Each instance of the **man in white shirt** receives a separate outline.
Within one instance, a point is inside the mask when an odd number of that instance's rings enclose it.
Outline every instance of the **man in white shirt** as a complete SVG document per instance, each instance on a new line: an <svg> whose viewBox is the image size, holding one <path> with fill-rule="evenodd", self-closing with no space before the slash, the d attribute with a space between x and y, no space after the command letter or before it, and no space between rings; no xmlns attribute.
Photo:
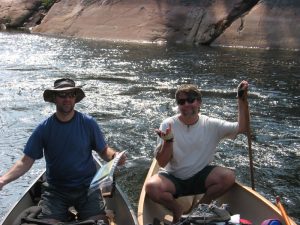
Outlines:
<svg viewBox="0 0 300 225"><path fill-rule="evenodd" d="M183 212L181 207L175 200L176 197L204 193L201 203L209 203L214 199L220 196L228 190L235 183L235 176L232 170L223 167L210 165L214 157L217 146L222 139L226 138L230 138L234 139L239 133L246 133L248 126L247 122L248 110L247 94L248 88L248 81L242 81L238 87L239 92L238 97L238 122L231 122L213 118L200 114L200 108L202 101L202 97L201 93L195 85L188 84L180 86L175 94L176 100L180 114L165 119L160 126L160 129L156 131L160 138L155 157L161 169L159 173L151 177L146 183L146 193L152 200L163 205L172 211L173 215L173 223L178 222Z"/></svg>

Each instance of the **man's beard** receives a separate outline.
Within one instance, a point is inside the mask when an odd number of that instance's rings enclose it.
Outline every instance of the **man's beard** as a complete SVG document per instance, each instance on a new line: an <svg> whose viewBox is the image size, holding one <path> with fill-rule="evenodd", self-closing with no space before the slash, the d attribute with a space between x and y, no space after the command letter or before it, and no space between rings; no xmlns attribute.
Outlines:
<svg viewBox="0 0 300 225"><path fill-rule="evenodd" d="M67 105L63 106L57 106L57 111L63 114L67 114L71 113L74 109L74 105Z"/></svg>
<svg viewBox="0 0 300 225"><path fill-rule="evenodd" d="M197 115L199 113L199 109L193 108L192 108L188 110L181 110L181 114L186 117L189 117Z"/></svg>

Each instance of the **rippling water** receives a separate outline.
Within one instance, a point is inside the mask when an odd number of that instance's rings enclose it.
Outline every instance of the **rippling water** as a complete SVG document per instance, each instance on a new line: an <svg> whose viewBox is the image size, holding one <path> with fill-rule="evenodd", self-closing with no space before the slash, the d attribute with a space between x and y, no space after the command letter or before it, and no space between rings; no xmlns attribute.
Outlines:
<svg viewBox="0 0 300 225"><path fill-rule="evenodd" d="M203 104L201 113L234 121L237 116L237 106L235 96L236 85L245 78L250 84L250 97L251 125L253 132L252 148L254 152L256 190L274 203L276 194L280 196L290 215L300 222L300 181L299 177L300 121L300 95L299 91L300 77L300 52L235 49L199 47L136 45L98 42L78 39L67 39L17 33L0 33L0 111L0 174L4 173L22 154L23 147L32 131L40 121L44 119L55 110L54 106L43 101L42 96L44 89L50 87L57 78L70 77L82 85L87 97L76 106L77 110L93 115L102 126L109 144L119 150L127 150L129 159L126 167L119 171L118 182L136 209L140 190L152 159L156 138L153 130L158 127L162 119L177 112L174 100L174 93L178 85L187 82L194 83L201 87L203 94ZM247 141L246 137L240 135L237 140L221 142L215 162L235 169L238 180L250 186ZM21 178L5 187L0 193L0 220L19 198L32 181L44 168L44 160L38 160L29 172Z"/></svg>

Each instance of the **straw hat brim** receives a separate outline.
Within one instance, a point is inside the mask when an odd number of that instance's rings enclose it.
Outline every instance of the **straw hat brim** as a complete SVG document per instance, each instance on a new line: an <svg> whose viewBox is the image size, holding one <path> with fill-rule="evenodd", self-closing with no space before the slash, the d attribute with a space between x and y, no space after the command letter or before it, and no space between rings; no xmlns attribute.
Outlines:
<svg viewBox="0 0 300 225"><path fill-rule="evenodd" d="M54 103L55 96L54 94L59 92L72 90L75 91L76 91L76 98L75 102L77 103L81 101L85 96L85 94L83 90L81 88L77 87L63 87L65 88L48 89L45 90L43 94L44 99L46 102L50 102Z"/></svg>

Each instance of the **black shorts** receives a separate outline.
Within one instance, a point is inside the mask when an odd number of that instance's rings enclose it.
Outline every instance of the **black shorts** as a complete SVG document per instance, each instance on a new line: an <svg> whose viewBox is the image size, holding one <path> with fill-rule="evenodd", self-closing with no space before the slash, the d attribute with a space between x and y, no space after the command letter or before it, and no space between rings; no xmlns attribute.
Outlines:
<svg viewBox="0 0 300 225"><path fill-rule="evenodd" d="M183 180L176 177L166 171L159 171L159 175L161 175L167 178L174 184L176 189L176 193L173 195L175 199L176 198L182 196L192 195L201 194L206 192L205 183L206 179L211 171L217 166L213 166L209 165L197 173L193 176L187 179Z"/></svg>

